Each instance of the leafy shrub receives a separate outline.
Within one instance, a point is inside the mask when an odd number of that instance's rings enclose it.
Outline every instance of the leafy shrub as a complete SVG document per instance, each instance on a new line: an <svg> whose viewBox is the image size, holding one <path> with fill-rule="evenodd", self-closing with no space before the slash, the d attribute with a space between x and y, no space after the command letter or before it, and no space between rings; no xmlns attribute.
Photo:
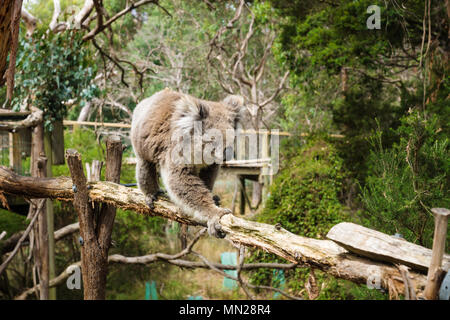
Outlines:
<svg viewBox="0 0 450 320"><path fill-rule="evenodd" d="M3 209L0 209L0 232L6 231L7 235L5 239L9 237L13 234L17 232L25 229L27 225L26 217Z"/></svg>
<svg viewBox="0 0 450 320"><path fill-rule="evenodd" d="M406 240L431 248L434 225L431 208L436 207L450 208L450 199L448 195L450 166L449 160L449 143L448 136L439 124L437 116L427 116L414 111L402 119L402 124L395 132L400 138L398 143L394 144L391 148L383 148L382 141L383 135L381 131L377 131L371 140L372 148L368 163L369 171L365 186L362 191L362 199L367 211L365 222L368 225L386 233L392 234L397 232L402 234Z"/></svg>
<svg viewBox="0 0 450 320"><path fill-rule="evenodd" d="M284 166L270 188L270 195L265 205L263 212L256 217L256 221L273 224L279 223L287 230L298 235L313 238L324 238L330 228L336 224L349 219L349 215L346 208L340 203L339 197L346 174L343 169L343 162L332 145L321 137L311 139L300 148L296 154L292 154L292 147L284 162ZM378 293L367 293L365 288L346 281L336 279L320 271L315 272L319 289L324 284L318 299L353 299L373 297L381 298ZM309 275L309 269L303 268L285 271L287 289L307 298L304 288L305 283ZM262 269L251 273L251 282L255 284L272 285L272 269ZM280 262L286 261L272 254L257 250L252 253L249 261Z"/></svg>

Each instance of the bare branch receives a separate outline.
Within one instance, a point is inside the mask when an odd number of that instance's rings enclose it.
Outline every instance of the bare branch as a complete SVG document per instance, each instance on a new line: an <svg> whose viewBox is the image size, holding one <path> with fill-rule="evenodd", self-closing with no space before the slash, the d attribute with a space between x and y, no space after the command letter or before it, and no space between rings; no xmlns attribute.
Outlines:
<svg viewBox="0 0 450 320"><path fill-rule="evenodd" d="M14 249L10 254L6 260L0 265L0 274L5 270L8 265L12 260L17 253L22 244L22 243L29 234L33 228L34 224L37 220L39 213L43 206L45 202L45 199L41 199L38 206L36 207L38 208L34 213L30 222L25 231L17 243Z"/></svg>
<svg viewBox="0 0 450 320"><path fill-rule="evenodd" d="M284 84L289 74L289 70L288 72L287 70L283 77L279 83L279 85L275 92L266 100L260 104L259 105L260 108L262 108L266 105L273 101L284 88Z"/></svg>
<svg viewBox="0 0 450 320"><path fill-rule="evenodd" d="M87 41L93 39L98 33L102 32L105 28L109 27L112 23L121 17L134 9L138 8L139 7L150 3L157 4L157 0L140 0L142 1L135 2L131 2L131 4L126 8L119 12L115 15L103 23L103 22L99 25L98 23L96 27L83 37L83 40ZM104 15L100 7L98 11L97 9L97 15ZM98 21L100 21L101 17L97 17ZM95 0L94 2L94 3L98 0Z"/></svg>
<svg viewBox="0 0 450 320"><path fill-rule="evenodd" d="M221 47L222 49L222 45L217 42L221 35L228 29L229 29L233 28L234 24L240 17L242 13L242 10L245 4L245 0L240 0L240 4L236 10L235 14L232 19L230 19L226 25L221 27L210 42L210 49L208 54L207 59L210 60L213 48L215 47L220 49Z"/></svg>
<svg viewBox="0 0 450 320"><path fill-rule="evenodd" d="M29 37L31 36L35 29L37 24L37 18L36 18L23 7L22 6L21 15L21 16L26 26L27 31L26 36Z"/></svg>
<svg viewBox="0 0 450 320"><path fill-rule="evenodd" d="M195 252L192 253L197 256L206 264L213 270L222 275L225 277L229 278L238 282L240 282L238 278L228 274L221 270L217 268L209 261L203 256ZM268 286L264 286L254 285L247 283L246 286L247 286L254 289L265 289L275 291L285 296L290 299L295 300L304 300L298 297L292 296L280 289Z"/></svg>
<svg viewBox="0 0 450 320"><path fill-rule="evenodd" d="M53 6L54 8L52 17L51 21L49 25L50 30L54 30L57 26L57 21L61 13L61 9L60 2L59 0L53 0Z"/></svg>

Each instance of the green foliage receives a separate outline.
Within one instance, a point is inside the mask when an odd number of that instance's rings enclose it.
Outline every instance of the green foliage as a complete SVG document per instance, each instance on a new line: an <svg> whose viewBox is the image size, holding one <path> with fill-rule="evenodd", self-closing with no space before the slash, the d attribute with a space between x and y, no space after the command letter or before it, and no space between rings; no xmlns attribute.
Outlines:
<svg viewBox="0 0 450 320"><path fill-rule="evenodd" d="M281 170L275 180L270 190L270 196L266 202L264 211L258 217L258 221L274 224L279 223L289 231L306 237L321 238L325 236L330 227L341 221L345 216L343 207L339 201L339 192L345 175L342 170L342 162L332 145L321 139L317 140L313 139L298 151L296 156L286 159L283 165L285 169Z"/></svg>
<svg viewBox="0 0 450 320"><path fill-rule="evenodd" d="M27 225L27 223L25 217L21 215L2 209L0 209L0 228L1 232L6 231L7 233L6 239L7 238L17 232L25 229Z"/></svg>
<svg viewBox="0 0 450 320"><path fill-rule="evenodd" d="M87 101L99 94L99 90L91 81L95 75L97 69L91 64L90 51L87 46L82 40L82 34L75 31L68 31L61 33L53 33L35 32L32 39L21 38L17 59L17 71L15 77L16 82L13 103L15 109L19 109L24 104L30 104L44 111L44 124L47 130L52 131L52 123L56 120L61 120L66 116L67 112L66 102L72 99L76 101Z"/></svg>
<svg viewBox="0 0 450 320"><path fill-rule="evenodd" d="M390 148L384 148L382 142L382 133L379 129L371 139L372 150L368 162L369 171L365 186L362 193L362 198L368 213L366 223L390 234L397 232L402 234L406 239L424 246L431 248L434 225L430 209L434 207L450 208L449 183L450 164L448 160L450 155L448 135L440 128L437 115L425 117L420 113L415 111L402 119L402 124L395 133L400 136L400 140Z"/></svg>
<svg viewBox="0 0 450 320"><path fill-rule="evenodd" d="M287 157L283 163L284 168L279 173L270 190L270 196L265 205L263 212L257 216L256 221L272 224L278 223L287 230L299 235L312 238L324 238L331 227L340 222L349 220L350 218L346 208L340 202L339 196L346 174L343 168L343 163L336 150L331 144L322 138L315 137L310 140L296 152L288 152ZM318 299L360 299L383 298L382 294L369 292L362 287L345 281L335 279L322 272L315 272L319 288L325 283ZM309 274L309 269L296 268L298 269L286 271L286 277L289 290L297 293L302 291ZM251 282L257 284L272 285L272 270L262 269L251 273ZM248 262L286 262L273 254L266 253L260 250L255 250Z"/></svg>
<svg viewBox="0 0 450 320"><path fill-rule="evenodd" d="M345 141L336 145L347 169L363 183L367 169L366 162L369 151L366 138L376 127L375 119L379 120L380 127L384 132L383 145L390 146L397 138L390 130L398 127L406 111L417 106L430 97L435 98L433 111L447 118L444 111L445 105L448 112L448 83L446 58L442 55L445 45L427 55L430 63L423 59L422 67L431 81L426 81L424 94L424 81L416 69L421 58L419 53L423 35L422 25L424 2L419 0L411 1L401 7L392 2L364 0L348 0L330 3L321 1L314 2L301 0L285 1L271 0L272 14L280 17L281 23L276 26L279 36L274 45L274 52L278 60L291 69L290 84L296 91L283 99L281 114L283 127L301 131L338 130L346 136ZM438 22L446 20L445 4L436 6L431 15L431 29L435 31L435 38L443 39L447 36L448 24ZM366 21L370 14L365 11L371 4L380 6L381 30L367 29Z"/></svg>
<svg viewBox="0 0 450 320"><path fill-rule="evenodd" d="M82 161L85 163L92 163L93 160L105 161L104 150L104 145L101 144L100 139L98 142L95 132L91 130L85 129L78 129L71 131L67 129L64 133L64 139L65 149L74 149L78 151L82 156ZM69 170L66 164L61 165L52 166L52 172L54 176L70 176Z"/></svg>

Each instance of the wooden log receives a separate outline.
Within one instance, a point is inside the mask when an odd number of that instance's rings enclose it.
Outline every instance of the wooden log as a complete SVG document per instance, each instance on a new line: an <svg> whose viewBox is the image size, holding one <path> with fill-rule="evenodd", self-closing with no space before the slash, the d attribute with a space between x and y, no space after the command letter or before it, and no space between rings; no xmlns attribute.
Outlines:
<svg viewBox="0 0 450 320"><path fill-rule="evenodd" d="M406 241L356 224L344 222L334 226L327 234L327 238L332 240L348 250L362 256L374 259L379 261L383 261L407 265L415 269L423 272L427 271L431 261L432 251L426 248ZM444 259L446 263L450 263L450 255L445 255Z"/></svg>
<svg viewBox="0 0 450 320"><path fill-rule="evenodd" d="M330 240L321 240L308 238L295 235L281 228L261 223L250 221L230 215L224 215L220 221L223 229L227 234L227 239L233 242L271 252L291 262L295 262L312 266L336 277L367 285L375 283L372 287L377 287L389 290L391 285L396 292L404 292L404 284L400 272L397 267L384 263L357 256ZM421 297L427 280L422 273L410 272L414 290Z"/></svg>
<svg viewBox="0 0 450 320"><path fill-rule="evenodd" d="M338 278L349 280L358 283L367 284L372 283L379 284L380 288L388 289L392 286L398 292L404 292L404 286L401 273L395 266L355 255L331 240L324 240L312 239L296 235L275 226L249 221L229 214L222 217L220 221L223 229L227 234L226 239L233 242L260 249L273 253L291 262L309 265L328 273ZM164 199L159 199L155 204L155 208L151 210L146 204L144 195L137 189L128 188L111 182L100 182L90 183L89 195L90 201L106 202L123 209L150 215L158 215L176 221L192 225L201 225L198 221L186 216L172 203ZM49 197L67 201L73 201L72 182L66 177L40 179L19 176L10 170L0 166L0 190L7 193L32 197ZM418 296L422 293L426 283L426 275L412 270L410 274L414 289Z"/></svg>
<svg viewBox="0 0 450 320"><path fill-rule="evenodd" d="M432 256L429 267L427 278L427 283L425 291L425 298L428 300L434 300L438 298L438 294L441 282L442 282L444 274L441 268L443 260L449 260L444 256L447 233L448 217L450 214L450 210L443 208L433 208L432 211L434 215L435 221ZM448 264L448 261L445 263Z"/></svg>

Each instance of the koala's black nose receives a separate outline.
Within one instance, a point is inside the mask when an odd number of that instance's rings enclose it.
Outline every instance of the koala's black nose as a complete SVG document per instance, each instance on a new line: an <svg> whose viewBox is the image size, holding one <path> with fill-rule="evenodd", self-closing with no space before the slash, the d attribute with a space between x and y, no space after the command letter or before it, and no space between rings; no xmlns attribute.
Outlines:
<svg viewBox="0 0 450 320"><path fill-rule="evenodd" d="M226 147L224 150L223 155L223 159L224 161L228 161L232 159L233 159L234 154L233 149L233 147Z"/></svg>

